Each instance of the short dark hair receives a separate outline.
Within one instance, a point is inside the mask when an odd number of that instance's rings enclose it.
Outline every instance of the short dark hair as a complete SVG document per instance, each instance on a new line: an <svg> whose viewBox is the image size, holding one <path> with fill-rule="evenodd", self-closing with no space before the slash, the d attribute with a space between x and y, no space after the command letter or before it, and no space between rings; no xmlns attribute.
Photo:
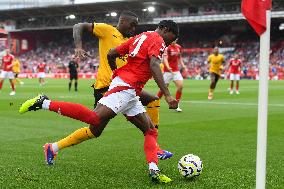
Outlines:
<svg viewBox="0 0 284 189"><path fill-rule="evenodd" d="M120 17L133 17L138 18L138 16L134 13L130 11L122 11L120 15Z"/></svg>
<svg viewBox="0 0 284 189"><path fill-rule="evenodd" d="M165 27L168 28L169 31L174 33L178 38L179 34L179 28L177 24L178 23L176 23L172 20L164 20L160 21L160 22L158 26L160 29L165 28Z"/></svg>

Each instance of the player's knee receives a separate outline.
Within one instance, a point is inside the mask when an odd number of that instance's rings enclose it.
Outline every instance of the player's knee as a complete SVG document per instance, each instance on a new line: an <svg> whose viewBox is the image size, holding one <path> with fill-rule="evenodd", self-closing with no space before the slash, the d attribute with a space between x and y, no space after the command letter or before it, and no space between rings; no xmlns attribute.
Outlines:
<svg viewBox="0 0 284 189"><path fill-rule="evenodd" d="M155 128L147 128L144 133L144 135L151 135L155 137L159 136L158 135L158 130Z"/></svg>
<svg viewBox="0 0 284 189"><path fill-rule="evenodd" d="M133 116L129 116L125 115L126 120L130 122L132 122L132 121L134 117Z"/></svg>
<svg viewBox="0 0 284 189"><path fill-rule="evenodd" d="M177 90L180 92L182 92L183 88L183 86L181 85L179 86L178 86Z"/></svg>
<svg viewBox="0 0 284 189"><path fill-rule="evenodd" d="M97 126L93 125L90 125L89 127L92 134L97 138L102 134L103 129L101 129Z"/></svg>

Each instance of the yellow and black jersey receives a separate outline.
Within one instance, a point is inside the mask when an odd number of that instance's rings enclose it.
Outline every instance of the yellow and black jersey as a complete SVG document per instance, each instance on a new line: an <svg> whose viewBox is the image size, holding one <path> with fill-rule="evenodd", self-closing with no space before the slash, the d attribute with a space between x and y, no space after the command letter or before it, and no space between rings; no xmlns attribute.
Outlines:
<svg viewBox="0 0 284 189"><path fill-rule="evenodd" d="M221 75L222 64L224 61L224 56L222 54L214 55L216 54L213 54L209 55L209 56L207 60L209 64L210 62L210 70L208 71L215 73L219 75Z"/></svg>
<svg viewBox="0 0 284 189"><path fill-rule="evenodd" d="M109 86L111 82L111 79L112 71L108 63L107 56L108 53L111 48L115 48L116 47L122 43L128 40L128 38L123 37L123 35L114 27L108 24L102 23L94 23L93 26L93 35L97 36L99 39L99 66L97 75L97 79L93 86L95 89L99 89L104 88ZM116 62L117 66L117 68L121 67L126 64L126 60L127 56L122 58L117 58Z"/></svg>
<svg viewBox="0 0 284 189"><path fill-rule="evenodd" d="M16 57L13 61L13 65L12 69L14 73L20 73L20 62Z"/></svg>

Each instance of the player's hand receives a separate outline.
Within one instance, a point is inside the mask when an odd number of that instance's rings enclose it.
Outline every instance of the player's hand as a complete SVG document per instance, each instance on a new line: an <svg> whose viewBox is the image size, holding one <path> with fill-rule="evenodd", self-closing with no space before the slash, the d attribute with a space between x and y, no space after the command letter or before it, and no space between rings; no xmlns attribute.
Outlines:
<svg viewBox="0 0 284 189"><path fill-rule="evenodd" d="M175 99L171 96L165 96L165 99L169 106L169 109L177 109L178 107L178 103L176 99Z"/></svg>
<svg viewBox="0 0 284 189"><path fill-rule="evenodd" d="M75 51L75 58L79 58L81 60L86 60L88 57L91 58L93 57L85 51L85 50L80 48L76 48Z"/></svg>

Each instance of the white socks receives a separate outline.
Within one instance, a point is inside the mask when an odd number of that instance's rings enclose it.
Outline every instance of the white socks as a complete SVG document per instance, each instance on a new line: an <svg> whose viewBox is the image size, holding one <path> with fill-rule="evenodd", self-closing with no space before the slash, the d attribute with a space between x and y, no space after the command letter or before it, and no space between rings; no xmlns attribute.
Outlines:
<svg viewBox="0 0 284 189"><path fill-rule="evenodd" d="M54 153L57 153L59 150L57 143L52 143L52 148Z"/></svg>
<svg viewBox="0 0 284 189"><path fill-rule="evenodd" d="M149 170L150 170L153 169L151 170L159 171L159 169L157 165L153 162L149 163Z"/></svg>
<svg viewBox="0 0 284 189"><path fill-rule="evenodd" d="M52 101L48 100L44 100L42 105L42 109L49 110L50 102Z"/></svg>

